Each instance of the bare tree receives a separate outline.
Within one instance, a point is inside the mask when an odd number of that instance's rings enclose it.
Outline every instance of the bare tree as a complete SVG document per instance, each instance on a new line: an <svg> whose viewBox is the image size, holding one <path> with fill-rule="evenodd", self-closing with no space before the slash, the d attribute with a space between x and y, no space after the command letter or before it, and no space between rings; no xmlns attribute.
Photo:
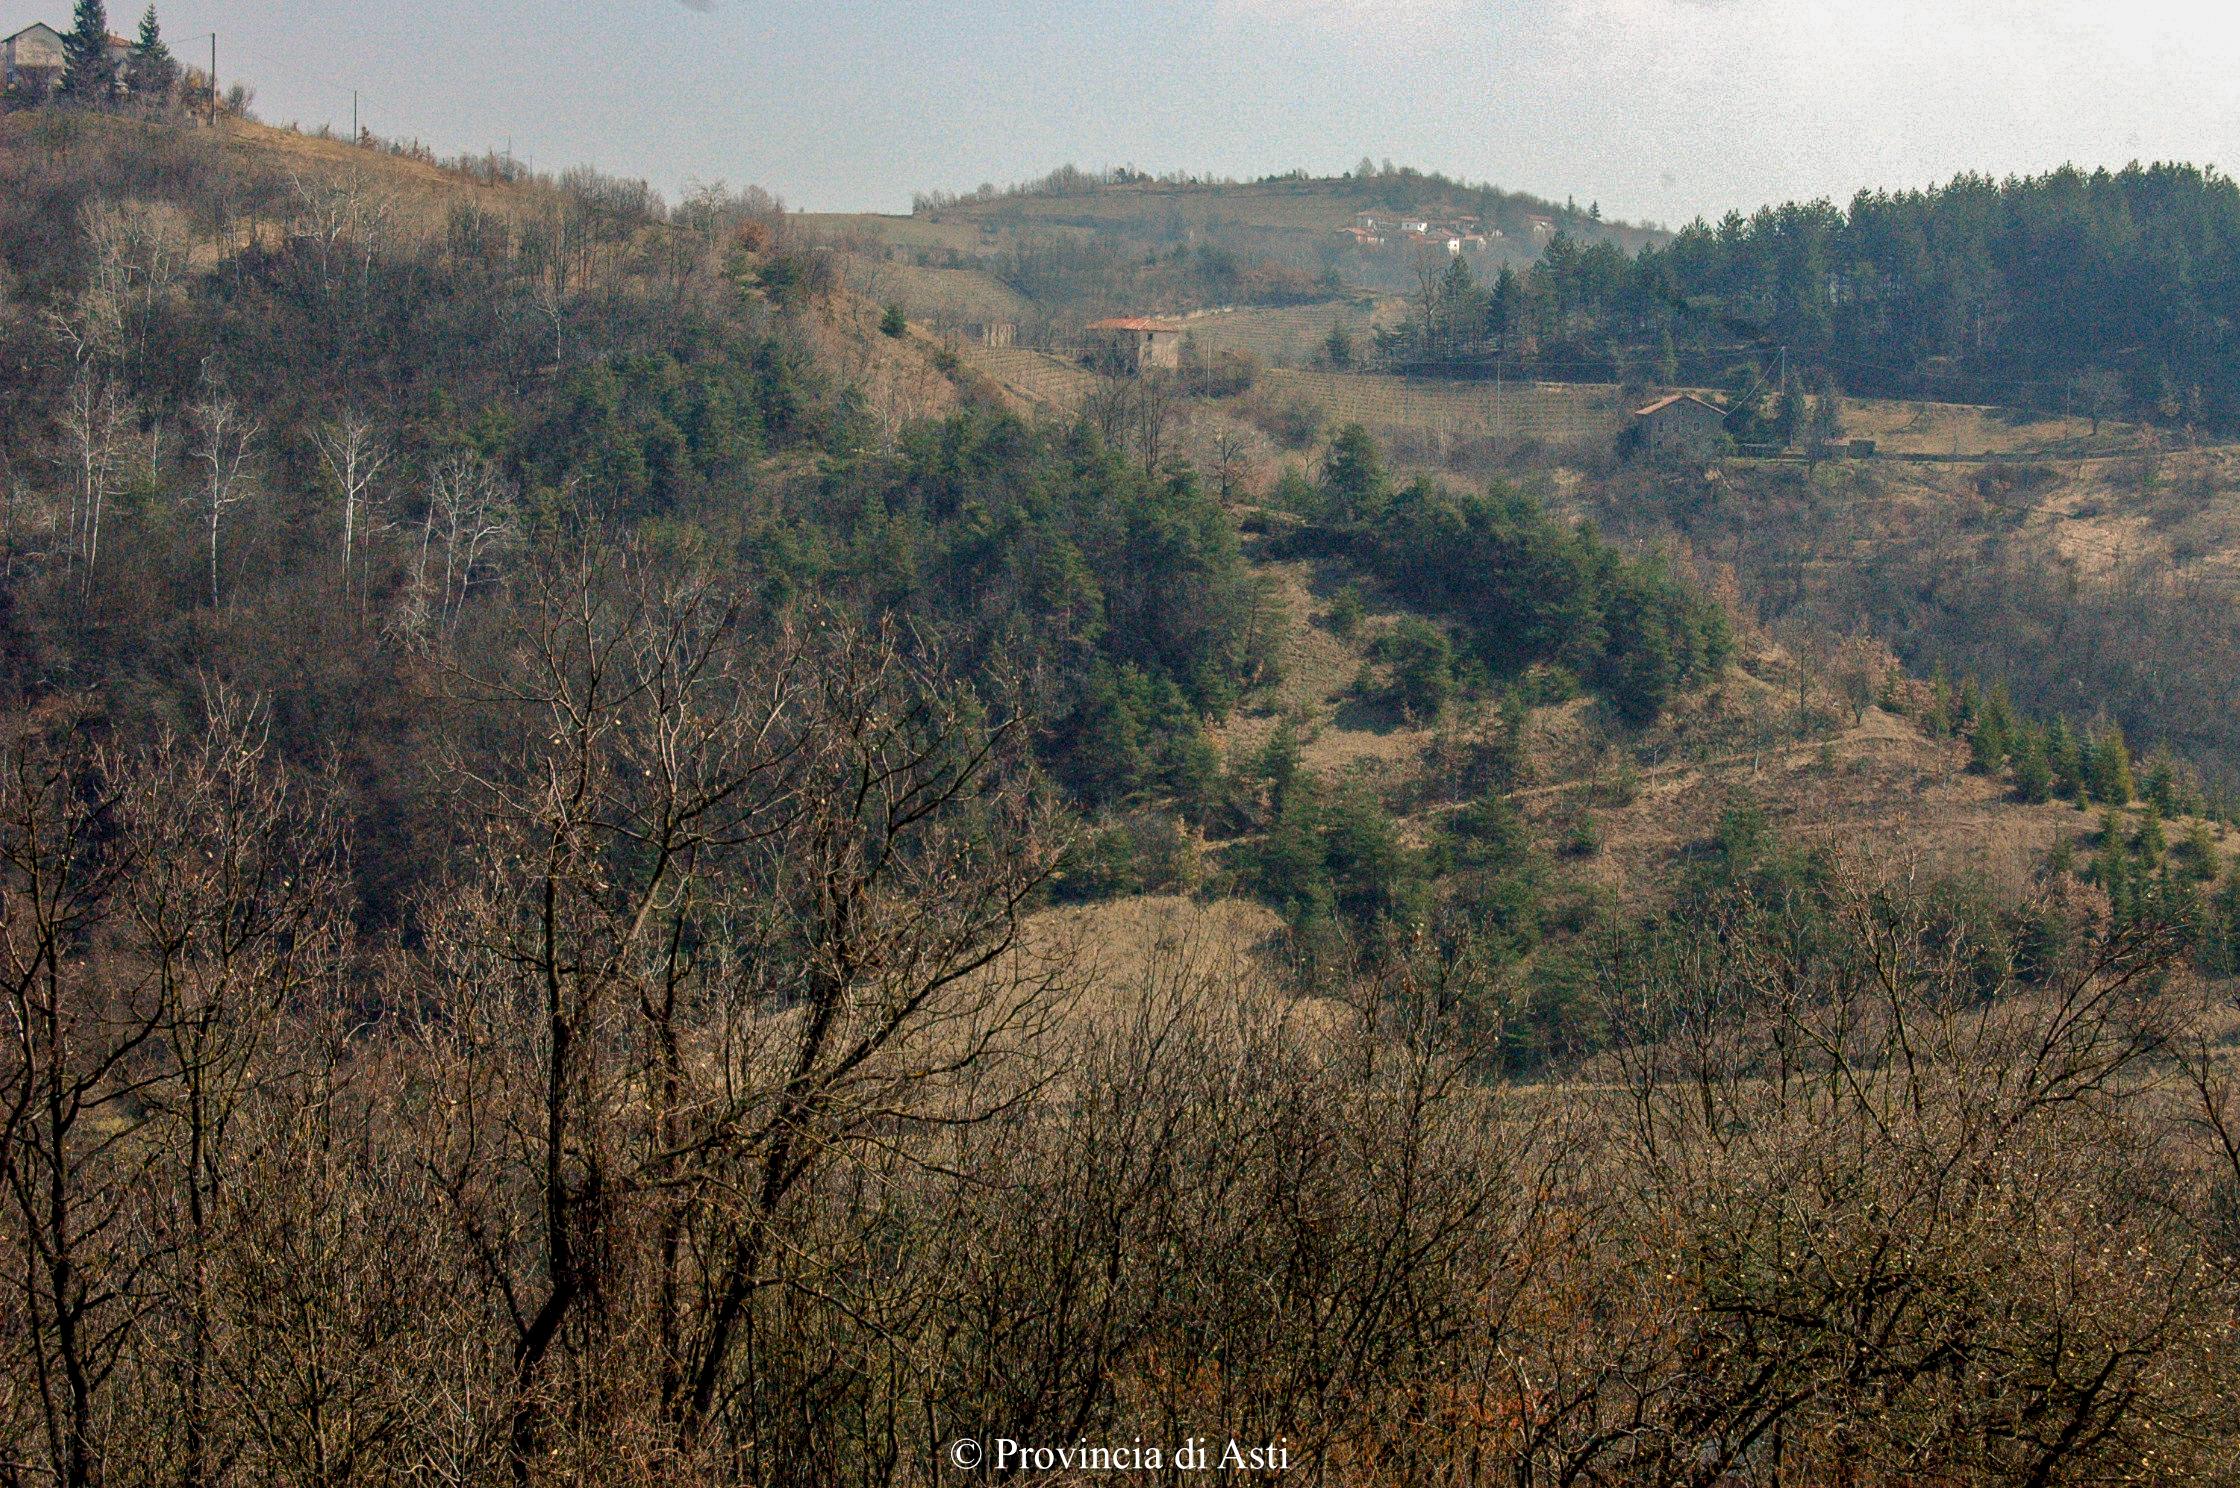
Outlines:
<svg viewBox="0 0 2240 1488"><path fill-rule="evenodd" d="M142 1300L139 1260L128 1245L130 1182L108 1122L133 1128L134 1061L160 1027L159 997L143 980L115 988L82 977L75 945L109 917L124 863L103 841L119 807L120 789L84 751L53 752L18 736L0 759L0 882L7 912L0 919L0 976L5 978L8 1061L0 1071L0 1151L10 1204L13 1270L23 1278L19 1347L30 1368L47 1463L55 1481L78 1488L96 1481L105 1447L100 1393Z"/></svg>
<svg viewBox="0 0 2240 1488"><path fill-rule="evenodd" d="M434 617L446 623L461 610L473 585L482 577L485 560L512 534L513 493L499 471L480 457L470 453L446 457L432 470L414 588L423 609L432 578L433 544L442 541L444 562L441 583L435 590Z"/></svg>
<svg viewBox="0 0 2240 1488"><path fill-rule="evenodd" d="M1232 419L1222 418L1216 422L1211 445L1211 461L1219 498L1225 505L1234 501L1251 472L1254 445L1250 433Z"/></svg>
<svg viewBox="0 0 2240 1488"><path fill-rule="evenodd" d="M47 1479L76 1486L150 1473L164 1452L163 1422L176 1419L207 1480L212 1424L211 1203L224 1170L225 1127L270 1033L269 1020L323 940L318 927L334 881L319 844L333 840L288 803L261 767L253 717L224 704L201 748L165 743L144 757L93 744L66 720L46 733L17 727L0 750L0 983L7 1054L0 1064L0 1178L8 1198L3 1233L22 1289L9 1315L9 1353L29 1365ZM176 1417L143 1398L137 1416L120 1415L118 1370L155 1359L175 1387Z"/></svg>
<svg viewBox="0 0 2240 1488"><path fill-rule="evenodd" d="M89 347L104 359L137 358L145 353L155 310L175 293L189 269L194 237L181 210L169 203L96 199L85 206L80 219L90 251L90 274L79 304L79 322Z"/></svg>
<svg viewBox="0 0 2240 1488"><path fill-rule="evenodd" d="M206 473L193 497L207 536L207 558L211 603L215 609L221 601L220 568L221 530L229 512L258 494L252 460L262 428L229 398L209 391L189 412L201 436L195 455Z"/></svg>
<svg viewBox="0 0 2240 1488"><path fill-rule="evenodd" d="M815 1176L919 1123L965 1121L984 1113L960 1092L964 1074L1023 1046L1038 1015L1037 982L1003 970L1026 900L1048 861L1006 780L1013 730L987 728L892 636L858 636L817 620L749 645L737 605L705 580L659 582L628 552L618 562L587 548L569 569L541 574L516 672L487 680L488 697L514 699L522 751L501 774L474 773L486 833L475 878L444 893L432 919L441 959L431 1036L463 1120L439 1160L445 1193L513 1333L511 1456L520 1478L555 1451L632 1432L716 1451L704 1430L728 1408L743 1330L768 1284L788 1212ZM639 1382L640 1396L585 1393L618 1371ZM625 1294L643 1302L629 1319L612 1309Z"/></svg>
<svg viewBox="0 0 2240 1488"><path fill-rule="evenodd" d="M344 283L343 274L355 268L361 293L381 250L391 205L387 194L371 189L354 171L347 176L323 176L311 178L292 172L289 179L294 209L289 225L290 236L310 247L318 266L323 297L332 302Z"/></svg>
<svg viewBox="0 0 2240 1488"><path fill-rule="evenodd" d="M171 1171L156 1183L151 1219L172 1242L159 1248L154 1287L166 1314L164 1363L178 1415L182 1475L189 1481L212 1482L239 1425L220 1404L225 1350L217 1332L223 1247L233 1238L230 1209L244 1151L235 1133L259 1087L288 1069L291 1055L280 1047L285 1013L327 982L340 942L339 828L323 800L305 800L271 769L265 711L252 701L213 687L199 740L161 739L146 762L128 773L119 815L141 855L120 902L135 958L155 981L158 1028L142 1097L151 1151L161 1152Z"/></svg>
<svg viewBox="0 0 2240 1488"><path fill-rule="evenodd" d="M1551 1473L1711 1485L1737 1474L1774 1482L1819 1482L1846 1471L1890 1480L1970 1476L2023 1483L2085 1479L2177 1445L2212 1406L2187 1378L2201 1332L2223 1314L2199 1288L2198 1242L2153 1188L2178 1191L2189 1163L2163 1141L2155 1100L2137 1077L2168 1043L2166 1006L2147 993L2172 949L2158 930L2099 935L2027 979L1946 918L1933 895L1836 864L1827 909L1839 935L1816 939L1797 907L1732 901L1705 923L1678 928L1611 980L1621 1037L1607 1119L1618 1138L1605 1171L1627 1176L1608 1226L1607 1272L1652 1271L1682 1307L1611 1319L1607 1365L1574 1374L1596 1394L1564 1407L1573 1422L1545 1460Z"/></svg>
<svg viewBox="0 0 2240 1488"><path fill-rule="evenodd" d="M60 420L69 445L73 476L69 541L74 558L85 565L85 580L89 585L98 561L104 513L121 480L130 422L129 409L114 387L89 367L81 367L71 386Z"/></svg>
<svg viewBox="0 0 2240 1488"><path fill-rule="evenodd" d="M349 588L355 554L362 528L373 519L372 488L387 463L388 451L373 419L354 410L345 410L339 417L321 426L313 435L322 460L341 503L341 536L340 569L346 594Z"/></svg>

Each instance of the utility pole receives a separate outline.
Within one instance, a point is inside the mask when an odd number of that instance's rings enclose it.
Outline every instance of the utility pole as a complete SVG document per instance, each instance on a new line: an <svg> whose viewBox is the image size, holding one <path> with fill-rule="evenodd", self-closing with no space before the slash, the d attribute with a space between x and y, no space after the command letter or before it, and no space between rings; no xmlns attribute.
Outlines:
<svg viewBox="0 0 2240 1488"><path fill-rule="evenodd" d="M217 66L217 33L210 33L210 54L208 119L210 128L215 129L217 120L218 83Z"/></svg>
<svg viewBox="0 0 2240 1488"><path fill-rule="evenodd" d="M358 144L362 138L359 120L359 93L357 89L352 89L352 120L353 124L351 141L354 146Z"/></svg>

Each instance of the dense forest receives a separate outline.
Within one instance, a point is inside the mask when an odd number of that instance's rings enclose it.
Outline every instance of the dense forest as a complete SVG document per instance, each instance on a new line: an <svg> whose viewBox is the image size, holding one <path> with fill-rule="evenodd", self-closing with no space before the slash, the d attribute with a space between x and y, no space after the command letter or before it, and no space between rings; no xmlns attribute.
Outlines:
<svg viewBox="0 0 2240 1488"><path fill-rule="evenodd" d="M1863 192L1844 210L1825 201L1772 207L1691 226L1631 259L1612 246L1559 238L1531 269L1479 285L1461 263L1420 285L1415 319L1387 353L1412 365L1491 376L1493 370L1723 385L1740 365L1770 374L1776 359L1860 395L1982 402L2228 428L2240 422L2232 327L2240 290L2240 187L2213 169L2161 164L2088 172L2070 167L2032 178L1964 177L1925 192Z"/></svg>

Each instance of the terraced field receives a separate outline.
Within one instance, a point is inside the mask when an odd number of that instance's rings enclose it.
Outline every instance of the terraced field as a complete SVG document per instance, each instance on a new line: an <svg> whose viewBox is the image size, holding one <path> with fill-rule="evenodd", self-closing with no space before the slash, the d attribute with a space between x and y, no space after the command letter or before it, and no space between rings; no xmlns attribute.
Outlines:
<svg viewBox="0 0 2240 1488"><path fill-rule="evenodd" d="M961 347L957 354L963 362L1030 402L1058 410L1070 410L1078 406L1097 378L1076 364L1042 352L1020 348Z"/></svg>

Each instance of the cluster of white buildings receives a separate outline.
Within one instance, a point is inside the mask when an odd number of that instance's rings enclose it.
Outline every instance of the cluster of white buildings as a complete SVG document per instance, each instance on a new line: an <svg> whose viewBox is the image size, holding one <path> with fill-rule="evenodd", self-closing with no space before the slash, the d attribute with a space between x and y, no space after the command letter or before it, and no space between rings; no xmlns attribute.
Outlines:
<svg viewBox="0 0 2240 1488"><path fill-rule="evenodd" d="M1339 230L1360 249L1372 251L1389 247L1442 248L1452 256L1483 252L1506 236L1501 229L1482 225L1477 217L1466 215L1446 219L1360 212L1351 226ZM1524 220L1535 247L1553 238L1557 228L1552 218L1532 214Z"/></svg>

